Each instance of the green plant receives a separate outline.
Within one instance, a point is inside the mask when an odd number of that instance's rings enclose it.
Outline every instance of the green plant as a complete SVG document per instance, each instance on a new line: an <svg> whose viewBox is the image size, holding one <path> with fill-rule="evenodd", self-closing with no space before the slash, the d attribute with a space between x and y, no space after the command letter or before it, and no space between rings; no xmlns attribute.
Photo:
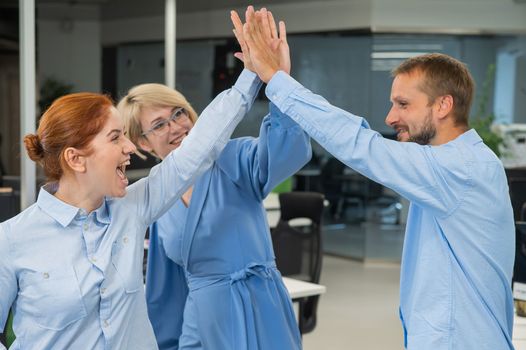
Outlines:
<svg viewBox="0 0 526 350"><path fill-rule="evenodd" d="M8 319L6 323L5 330L6 342L6 346L8 347L13 343L16 338L13 332L12 326L13 320L13 315L11 311L9 313Z"/></svg>
<svg viewBox="0 0 526 350"><path fill-rule="evenodd" d="M471 122L471 127L475 129L484 142L497 156L501 156L500 145L503 144L503 139L491 129L493 123L495 119L493 113L488 112L487 109L491 87L494 81L495 73L495 64L490 64L486 72L486 76L481 89L481 93L479 97L479 101L476 113L474 118Z"/></svg>

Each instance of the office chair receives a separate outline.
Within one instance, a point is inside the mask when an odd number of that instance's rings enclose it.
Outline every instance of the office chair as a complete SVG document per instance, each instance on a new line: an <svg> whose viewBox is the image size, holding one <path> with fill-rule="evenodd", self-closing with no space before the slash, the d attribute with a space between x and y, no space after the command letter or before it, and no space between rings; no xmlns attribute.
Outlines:
<svg viewBox="0 0 526 350"><path fill-rule="evenodd" d="M0 222L7 220L18 214L20 210L20 195L18 191L13 191L12 189L4 192L0 192Z"/></svg>
<svg viewBox="0 0 526 350"><path fill-rule="evenodd" d="M518 221L515 223L516 233L515 260L514 263L512 283L515 282L526 283L526 222L522 221Z"/></svg>
<svg viewBox="0 0 526 350"><path fill-rule="evenodd" d="M513 208L516 231L516 241L515 258L512 282L517 282L526 283L526 202L526 177L516 177L508 175L508 182L511 202ZM523 176L525 174L519 174Z"/></svg>
<svg viewBox="0 0 526 350"><path fill-rule="evenodd" d="M276 227L272 232L272 238L276 259L276 264L282 275L290 276L314 283L319 283L322 264L322 247L321 224L324 202L324 197L321 193L311 192L291 192L279 194L281 217ZM317 306L320 296L311 296L299 300L299 326L301 334L310 332L315 328L317 319ZM310 218L310 225L300 227L291 225L291 220L299 218Z"/></svg>
<svg viewBox="0 0 526 350"><path fill-rule="evenodd" d="M522 175L524 176L518 177L508 177L508 182L511 202L513 208L515 222L516 221L520 220L521 211L524 203L526 203L526 176Z"/></svg>

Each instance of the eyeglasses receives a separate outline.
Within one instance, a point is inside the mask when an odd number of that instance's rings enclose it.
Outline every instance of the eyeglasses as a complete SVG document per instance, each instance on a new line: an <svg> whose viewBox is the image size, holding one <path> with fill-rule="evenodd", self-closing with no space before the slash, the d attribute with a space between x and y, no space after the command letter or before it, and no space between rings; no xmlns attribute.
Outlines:
<svg viewBox="0 0 526 350"><path fill-rule="evenodd" d="M161 136L165 134L169 129L169 123L173 121L173 122L177 123L183 120L188 117L188 112L183 108L177 108L168 119L162 119L157 122L148 130L142 133L141 136L147 136L150 132L157 136Z"/></svg>

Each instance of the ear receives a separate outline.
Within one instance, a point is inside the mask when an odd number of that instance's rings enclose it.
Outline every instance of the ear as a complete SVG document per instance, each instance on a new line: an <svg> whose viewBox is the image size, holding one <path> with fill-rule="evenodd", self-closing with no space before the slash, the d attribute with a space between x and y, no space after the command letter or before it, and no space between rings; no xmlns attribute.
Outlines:
<svg viewBox="0 0 526 350"><path fill-rule="evenodd" d="M82 173L86 172L86 159L84 153L73 147L69 147L64 150L64 159L69 168L73 171Z"/></svg>
<svg viewBox="0 0 526 350"><path fill-rule="evenodd" d="M439 119L443 119L447 116L450 115L453 109L454 103L453 97L450 95L445 95L437 98L436 103L436 108L438 116Z"/></svg>

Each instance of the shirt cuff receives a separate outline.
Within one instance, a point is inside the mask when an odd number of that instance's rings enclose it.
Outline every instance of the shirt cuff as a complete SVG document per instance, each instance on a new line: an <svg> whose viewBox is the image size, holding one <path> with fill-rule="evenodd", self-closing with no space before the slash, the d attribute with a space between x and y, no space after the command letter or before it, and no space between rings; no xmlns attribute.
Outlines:
<svg viewBox="0 0 526 350"><path fill-rule="evenodd" d="M262 82L259 78L256 73L246 69L243 69L236 82L234 86L240 92L245 95L254 96L256 95L259 89L262 84Z"/></svg>
<svg viewBox="0 0 526 350"><path fill-rule="evenodd" d="M301 87L302 85L289 75L282 71L278 71L271 79L267 85L265 92L268 99L275 104L278 108L282 109L284 107L283 104L286 98L296 89Z"/></svg>
<svg viewBox="0 0 526 350"><path fill-rule="evenodd" d="M283 129L287 129L292 127L296 127L299 125L298 124L285 114L281 112L279 108L273 103L271 103L273 102L269 103L269 107L272 123L276 123Z"/></svg>

